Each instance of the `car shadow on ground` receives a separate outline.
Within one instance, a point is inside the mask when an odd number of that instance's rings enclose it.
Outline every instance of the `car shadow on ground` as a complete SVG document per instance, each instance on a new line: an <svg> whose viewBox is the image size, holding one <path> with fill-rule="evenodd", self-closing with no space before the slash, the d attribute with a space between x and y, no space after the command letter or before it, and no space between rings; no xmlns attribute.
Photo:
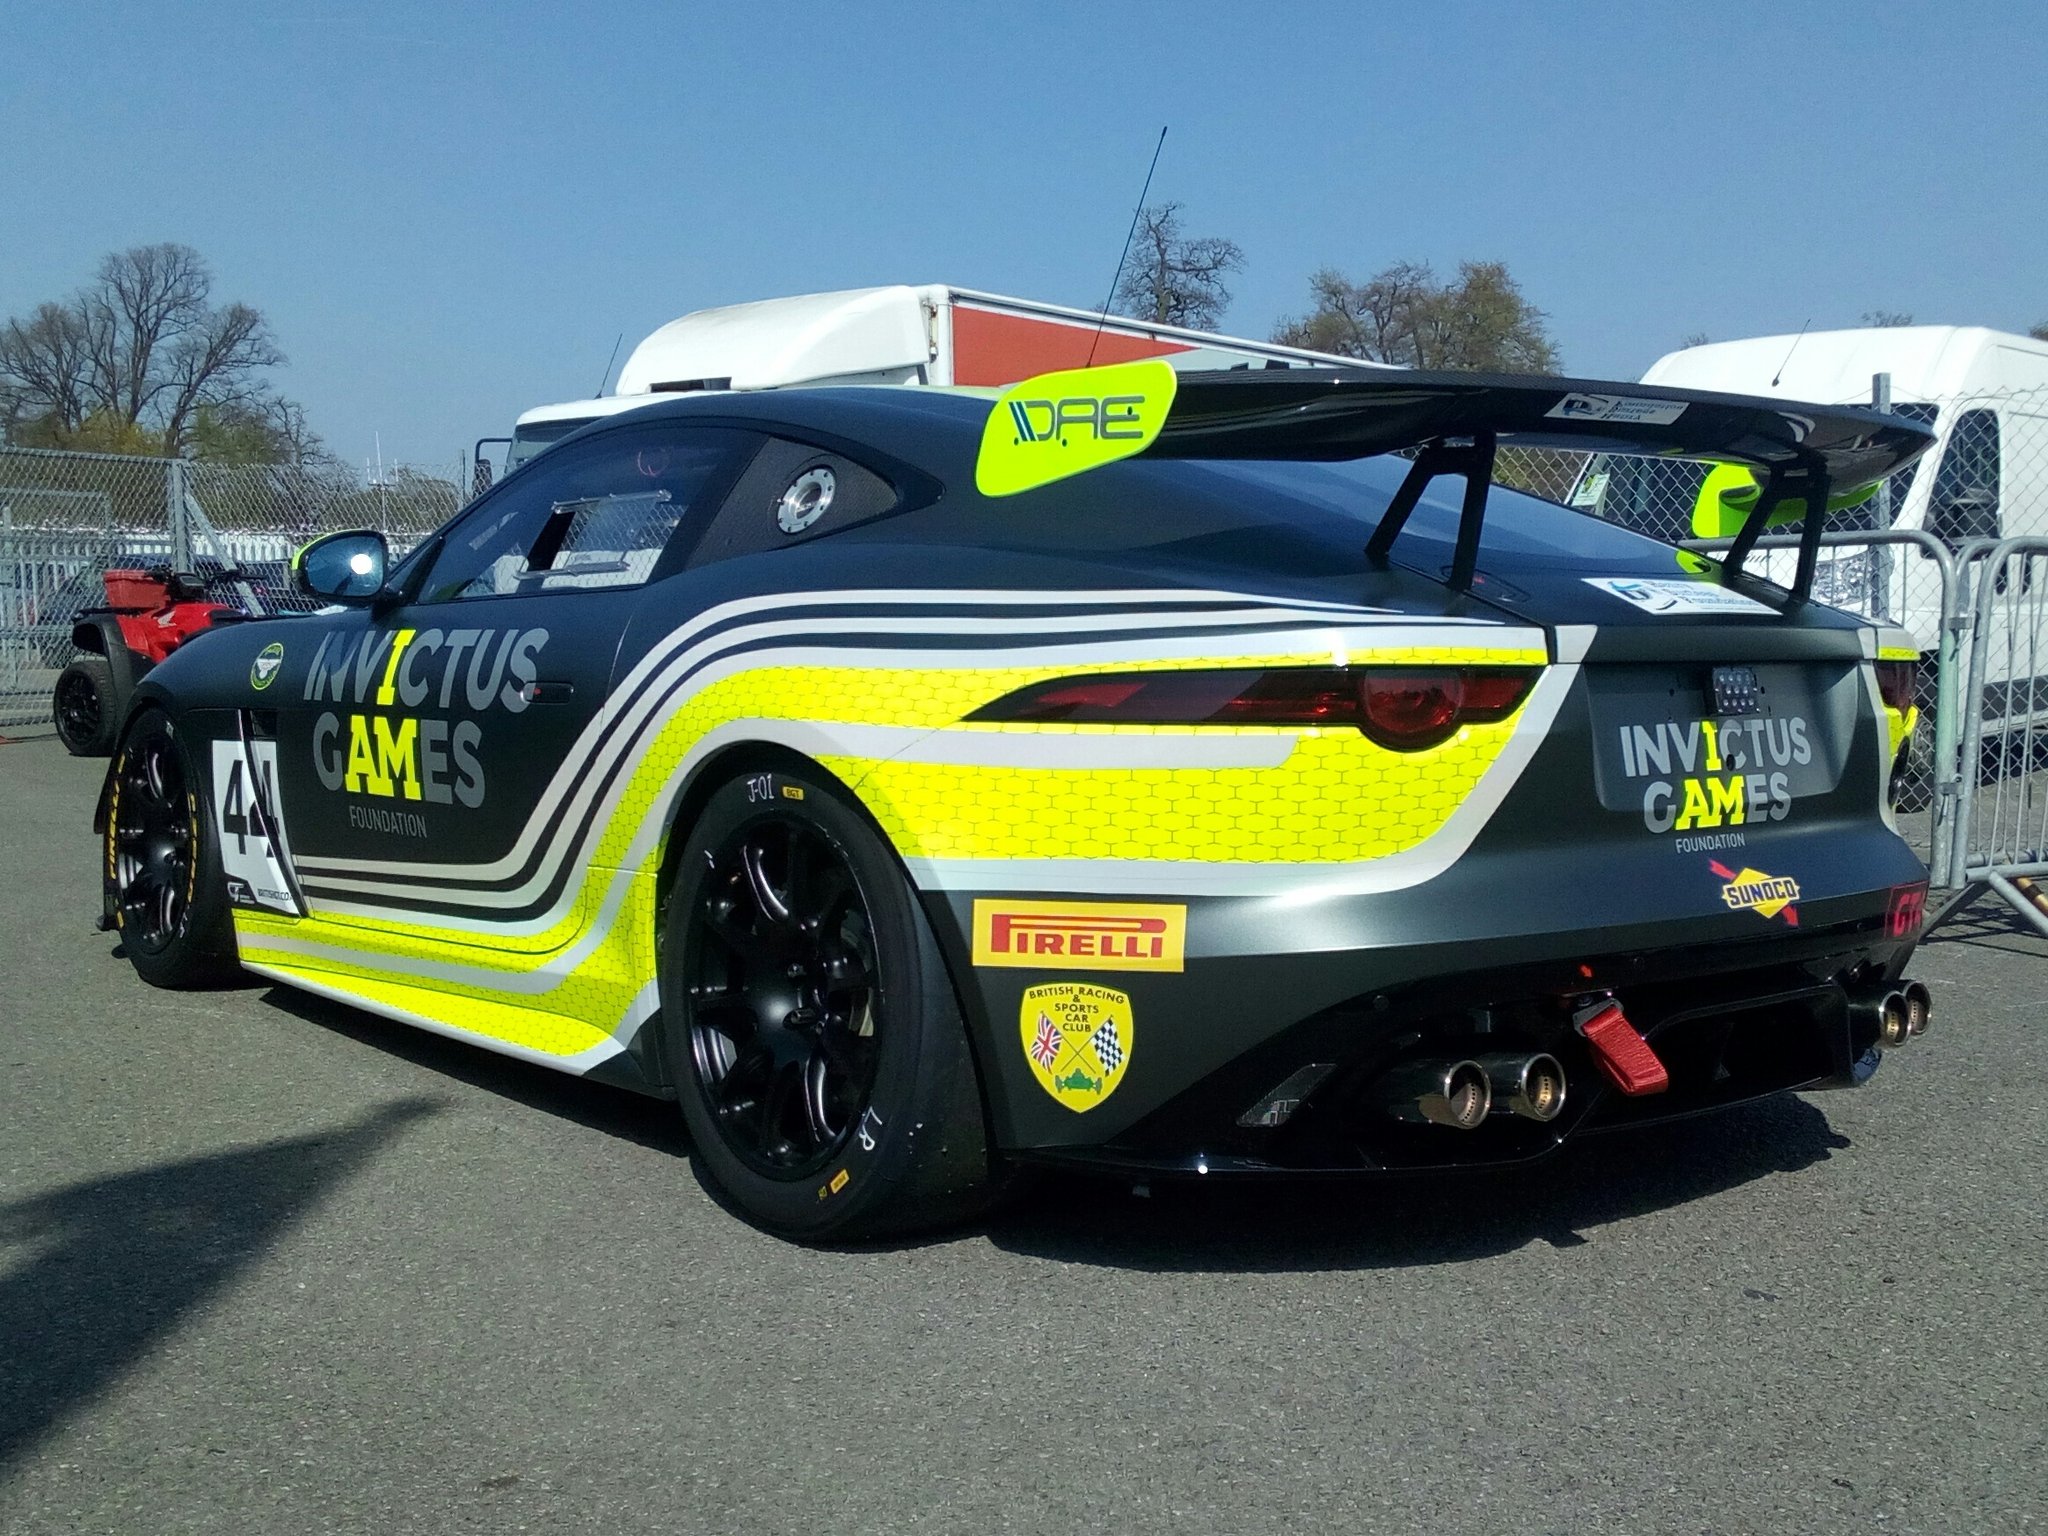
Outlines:
<svg viewBox="0 0 2048 1536"><path fill-rule="evenodd" d="M499 1054L471 1042L453 1039L407 1024L384 1019L352 1006L266 982L264 1003L341 1036L454 1081L649 1149L689 1153L688 1139L675 1103Z"/></svg>
<svg viewBox="0 0 2048 1536"><path fill-rule="evenodd" d="M1767 1176L1800 1171L1851 1145L1815 1104L1788 1094L1697 1118L1574 1143L1538 1163L1517 1169L1355 1180L1155 1181L1141 1198L1129 1181L1052 1170L1028 1174L1022 1190L984 1221L883 1243L854 1245L865 1251L906 1251L978 1237L1007 1252L1065 1262L1161 1271L1239 1272L1407 1267L1485 1257L1540 1241L1562 1249L1583 1243L1585 1230L1719 1194ZM690 1142L674 1103L569 1076L287 988L273 988L264 1001L312 1024L464 1085L642 1147L689 1158ZM746 1218L693 1167L703 1191L735 1221Z"/></svg>
<svg viewBox="0 0 2048 1536"><path fill-rule="evenodd" d="M1771 1175L1799 1172L1852 1145L1815 1105L1790 1094L1713 1114L1571 1144L1538 1163L1514 1169L1367 1179L1154 1182L1141 1199L1127 1182L1048 1175L987 1223L987 1240L1005 1251L1069 1263L1152 1271L1277 1272L1399 1268L1483 1259L1541 1241L1561 1250L1587 1243L1586 1230L1718 1195Z"/></svg>
<svg viewBox="0 0 2048 1536"><path fill-rule="evenodd" d="M411 1098L394 1101L330 1129L91 1180L0 1206L0 1247L23 1253L0 1282L0 1476L66 1419L101 1396L191 1312L206 1303L414 1120L441 1110L445 1101Z"/></svg>

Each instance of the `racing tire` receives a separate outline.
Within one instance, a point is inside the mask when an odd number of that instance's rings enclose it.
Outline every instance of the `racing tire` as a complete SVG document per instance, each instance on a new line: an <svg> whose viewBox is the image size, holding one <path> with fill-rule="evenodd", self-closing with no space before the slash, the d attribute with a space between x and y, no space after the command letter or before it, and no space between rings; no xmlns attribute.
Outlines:
<svg viewBox="0 0 2048 1536"><path fill-rule="evenodd" d="M138 718L115 755L111 773L104 846L104 878L109 888L110 906L125 954L142 980L158 988L183 989L220 984L237 976L236 948L217 836L203 782L172 718L154 708Z"/></svg>
<svg viewBox="0 0 2048 1536"><path fill-rule="evenodd" d="M754 1224L784 1237L821 1243L863 1240L956 1222L983 1208L996 1193L980 1087L956 995L935 941L899 862L856 805L824 772L774 770L732 779L713 791L688 835L667 902L660 973L663 1048L701 1176Z"/></svg>
<svg viewBox="0 0 2048 1536"><path fill-rule="evenodd" d="M71 756L102 757L111 754L118 732L120 709L112 667L103 656L81 656L71 661L58 675L53 691L52 720L59 738Z"/></svg>

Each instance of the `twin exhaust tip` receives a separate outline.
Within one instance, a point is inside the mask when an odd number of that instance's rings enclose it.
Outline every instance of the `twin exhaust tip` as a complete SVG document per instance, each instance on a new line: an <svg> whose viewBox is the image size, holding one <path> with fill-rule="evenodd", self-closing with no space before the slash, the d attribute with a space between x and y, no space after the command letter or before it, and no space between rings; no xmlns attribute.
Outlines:
<svg viewBox="0 0 2048 1536"><path fill-rule="evenodd" d="M1931 1012L1931 994L1925 984L1910 980L1903 987L1857 1001L1855 1007L1874 1013L1877 1029L1877 1044L1884 1049L1893 1049L1926 1032Z"/></svg>
<svg viewBox="0 0 2048 1536"><path fill-rule="evenodd" d="M1377 1086L1382 1103L1396 1119L1469 1130L1479 1127L1492 1113L1504 1112L1541 1123L1555 1119L1564 1106L1566 1087L1564 1071L1554 1056L1539 1053L1490 1055L1464 1060L1415 1062L1396 1067L1381 1078Z"/></svg>

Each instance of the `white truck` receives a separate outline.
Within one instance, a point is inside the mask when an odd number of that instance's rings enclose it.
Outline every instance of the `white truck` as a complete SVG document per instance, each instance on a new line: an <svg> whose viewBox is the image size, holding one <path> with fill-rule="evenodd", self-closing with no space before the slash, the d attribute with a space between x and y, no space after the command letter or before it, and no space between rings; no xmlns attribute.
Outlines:
<svg viewBox="0 0 2048 1536"><path fill-rule="evenodd" d="M943 285L893 285L773 299L691 312L658 328L635 346L609 395L534 407L520 414L511 439L484 439L478 446L479 485L489 483L491 466L480 456L485 443L504 444L506 471L590 421L682 392L878 384L1002 386L1049 370L1159 356L1181 369L1373 366L1351 359L1234 338Z"/></svg>
<svg viewBox="0 0 2048 1536"><path fill-rule="evenodd" d="M1979 327L1901 326L1761 337L1702 345L1664 355L1643 376L1643 383L1841 404L1872 403L1932 427L1938 442L1917 464L1894 475L1873 500L1830 516L1830 530L1920 529L1954 549L1974 539L2048 534L2048 342ZM1940 580L1931 560L1908 547L1878 547L1840 553L1824 549L1813 590L1818 599L1909 630L1925 653L1936 650L1940 626ZM1709 466L1650 459L1595 456L1580 474L1570 498L1573 505L1671 542L1693 536L1692 514ZM1772 575L1789 579L1792 556L1772 555ZM1874 399L1874 383L1888 381L1889 399Z"/></svg>

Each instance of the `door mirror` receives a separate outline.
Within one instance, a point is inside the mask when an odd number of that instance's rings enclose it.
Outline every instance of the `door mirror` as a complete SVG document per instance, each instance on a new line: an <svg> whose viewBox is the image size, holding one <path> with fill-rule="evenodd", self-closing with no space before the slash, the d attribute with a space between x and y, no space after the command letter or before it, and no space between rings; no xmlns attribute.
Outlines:
<svg viewBox="0 0 2048 1536"><path fill-rule="evenodd" d="M310 542L298 551L292 562L295 584L307 595L347 605L368 605L383 591L390 551L380 532L365 530L330 534Z"/></svg>

